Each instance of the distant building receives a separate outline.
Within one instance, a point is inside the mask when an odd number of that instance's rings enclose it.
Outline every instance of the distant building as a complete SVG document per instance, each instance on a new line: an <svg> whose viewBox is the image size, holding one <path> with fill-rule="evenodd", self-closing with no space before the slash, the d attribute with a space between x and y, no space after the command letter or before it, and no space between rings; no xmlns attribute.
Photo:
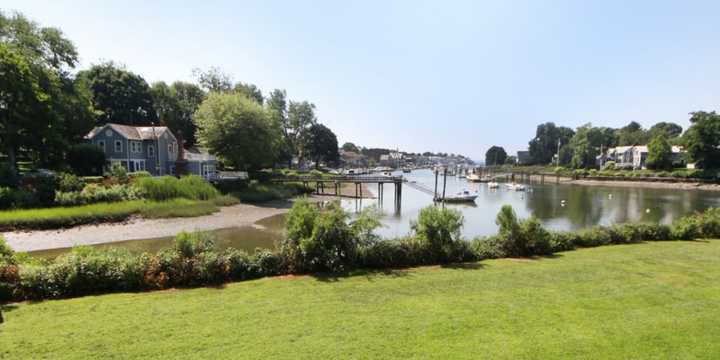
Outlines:
<svg viewBox="0 0 720 360"><path fill-rule="evenodd" d="M531 159L529 151L517 151L517 164L520 165L528 165L531 163Z"/></svg>
<svg viewBox="0 0 720 360"><path fill-rule="evenodd" d="M602 167L606 163L609 161L614 161L616 167L624 169L646 169L646 162L649 151L647 146L643 145L635 145L633 146L620 146L608 149L606 153L598 156L598 166ZM684 150L678 146L672 146L672 157L673 163L681 163L683 159Z"/></svg>
<svg viewBox="0 0 720 360"><path fill-rule="evenodd" d="M347 167L365 167L369 164L366 156L362 154L356 152L350 151L345 151L341 149L340 152L340 157L343 164Z"/></svg>

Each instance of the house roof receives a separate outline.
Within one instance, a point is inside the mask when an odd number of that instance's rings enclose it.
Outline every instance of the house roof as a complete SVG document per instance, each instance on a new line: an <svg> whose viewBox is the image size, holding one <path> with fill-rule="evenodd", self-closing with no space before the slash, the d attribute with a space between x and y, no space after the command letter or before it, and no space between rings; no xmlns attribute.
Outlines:
<svg viewBox="0 0 720 360"><path fill-rule="evenodd" d="M94 128L84 137L88 139L95 137L107 127L111 128L129 140L154 140L166 132L172 134L172 132L165 126L133 126L110 123Z"/></svg>

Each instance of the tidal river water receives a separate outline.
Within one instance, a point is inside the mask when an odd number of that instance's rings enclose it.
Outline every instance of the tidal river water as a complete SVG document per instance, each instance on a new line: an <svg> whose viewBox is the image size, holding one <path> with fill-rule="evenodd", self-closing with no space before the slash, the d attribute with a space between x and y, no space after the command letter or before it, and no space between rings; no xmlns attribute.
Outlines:
<svg viewBox="0 0 720 360"><path fill-rule="evenodd" d="M445 204L447 208L457 209L463 214L465 221L463 232L467 238L496 234L495 216L503 205L511 205L520 218L535 216L548 228L559 230L574 230L593 226L627 222L651 222L670 223L677 218L715 206L720 206L720 192L658 188L556 184L548 179L545 184L533 183L526 184L526 191L508 190L503 184L497 189L489 189L487 184L470 182L454 176L447 176L446 194L450 195L465 190L478 196L474 204ZM420 209L433 204L432 196L414 189L406 183L403 187L400 213L395 212L392 185L387 184L384 191L385 197L382 203L375 199L344 199L340 202L344 208L353 213L369 206L376 206L382 209L382 227L377 231L381 236L389 238L407 235L411 230L411 222L416 219ZM258 247L271 248L283 237L284 217L280 215L260 221L252 226L215 230L219 248L230 247L251 251ZM128 241L96 246L103 247L125 247L132 251L144 251L153 252L172 245L172 237ZM430 189L434 189L435 175L429 170L416 170L408 174L401 174L409 180ZM67 251L67 248L35 252L35 256L50 257ZM438 187L442 189L444 179L440 178ZM370 190L377 194L377 188L370 185Z"/></svg>

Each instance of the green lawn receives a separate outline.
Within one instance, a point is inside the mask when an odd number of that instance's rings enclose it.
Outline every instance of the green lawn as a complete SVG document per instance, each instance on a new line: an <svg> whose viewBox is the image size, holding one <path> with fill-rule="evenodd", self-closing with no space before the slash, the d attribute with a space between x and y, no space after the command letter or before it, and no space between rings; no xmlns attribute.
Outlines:
<svg viewBox="0 0 720 360"><path fill-rule="evenodd" d="M720 359L720 241L662 242L603 247L569 252L538 260L508 259L484 261L472 267L458 268L427 267L412 270L329 279L315 277L273 278L230 284L223 288L214 288L96 296L5 307L5 324L0 325L0 358L260 358L315 359L338 358L391 358L612 359Z"/></svg>

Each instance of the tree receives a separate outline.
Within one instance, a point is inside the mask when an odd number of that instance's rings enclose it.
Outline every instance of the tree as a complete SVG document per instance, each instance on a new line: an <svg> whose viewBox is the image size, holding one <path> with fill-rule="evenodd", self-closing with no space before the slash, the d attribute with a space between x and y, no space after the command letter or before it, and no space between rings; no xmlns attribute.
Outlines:
<svg viewBox="0 0 720 360"><path fill-rule="evenodd" d="M661 133L650 142L648 146L648 156L646 160L646 165L649 169L660 170L668 170L672 168L672 148L665 134Z"/></svg>
<svg viewBox="0 0 720 360"><path fill-rule="evenodd" d="M707 169L720 167L720 116L715 112L698 111L691 113L690 121L691 125L686 132L683 140L686 146L688 158L691 162L695 162L697 167Z"/></svg>
<svg viewBox="0 0 720 360"><path fill-rule="evenodd" d="M650 137L654 138L661 134L663 134L669 139L675 138L679 137L682 133L683 129L680 125L674 123L668 122L659 122L650 128L648 131Z"/></svg>
<svg viewBox="0 0 720 360"><path fill-rule="evenodd" d="M194 115L194 120L197 127L197 136L200 143L226 163L236 168L248 170L255 170L273 165L276 159L277 143L280 135L273 126L269 115L258 103L242 94L231 92L227 93L213 92L202 103Z"/></svg>
<svg viewBox="0 0 720 360"><path fill-rule="evenodd" d="M345 151L359 153L360 151L360 150L354 143L350 142L347 142L342 145L342 150Z"/></svg>
<svg viewBox="0 0 720 360"><path fill-rule="evenodd" d="M644 130L640 124L634 121L626 126L617 130L618 145L623 146L639 145L646 144L649 139L648 133Z"/></svg>
<svg viewBox="0 0 720 360"><path fill-rule="evenodd" d="M10 167L14 172L16 166L18 151L22 151L44 166L58 166L64 156L64 152L72 141L76 141L89 130L93 113L88 94L81 85L81 81L70 76L70 71L77 64L77 53L74 46L58 29L40 26L19 14L15 14L9 17L0 12L0 141L7 156Z"/></svg>
<svg viewBox="0 0 720 360"><path fill-rule="evenodd" d="M290 101L287 114L287 139L298 158L301 163L308 152L305 147L308 143L309 135L309 130L313 125L317 123L317 118L315 114L315 105L306 101L298 102Z"/></svg>
<svg viewBox="0 0 720 360"><path fill-rule="evenodd" d="M262 105L264 100L261 90L257 86L253 84L246 84L239 81L234 87L234 91L242 93Z"/></svg>
<svg viewBox="0 0 720 360"><path fill-rule="evenodd" d="M202 88L209 92L227 92L232 90L232 77L228 74L224 73L219 67L212 67L207 70L202 70L198 68L193 69L193 74Z"/></svg>
<svg viewBox="0 0 720 360"><path fill-rule="evenodd" d="M566 127L557 127L552 121L544 124L538 125L536 132L536 136L529 143L529 150L531 159L534 164L549 164L558 151L558 141L561 144L567 144L573 136L575 132L571 129Z"/></svg>
<svg viewBox="0 0 720 360"><path fill-rule="evenodd" d="M114 123L129 125L149 125L157 123L157 118L149 85L142 77L129 71L123 67L112 62L107 62L95 65L88 69L77 74L89 87L92 93L92 101L95 108L100 111L96 119L97 124Z"/></svg>
<svg viewBox="0 0 720 360"><path fill-rule="evenodd" d="M504 164L507 157L507 152L501 147L497 146L493 146L487 150L485 157L485 165L488 166L500 165Z"/></svg>
<svg viewBox="0 0 720 360"><path fill-rule="evenodd" d="M339 159L338 144L336 135L328 128L321 124L313 124L309 130L309 142L307 146L308 153L315 161L316 170L318 168L321 161L328 163L333 162L337 162Z"/></svg>
<svg viewBox="0 0 720 360"><path fill-rule="evenodd" d="M177 81L169 86L165 83L161 81L153 84L151 90L154 106L161 123L169 127L172 132L176 135L182 134L182 138L186 145L191 146L196 143L195 135L196 129L193 119L193 115L205 97L205 93L200 87L195 84Z"/></svg>
<svg viewBox="0 0 720 360"><path fill-rule="evenodd" d="M87 143L72 146L68 152L68 163L75 174L83 176L91 176L102 175L106 160L105 152L96 145Z"/></svg>

